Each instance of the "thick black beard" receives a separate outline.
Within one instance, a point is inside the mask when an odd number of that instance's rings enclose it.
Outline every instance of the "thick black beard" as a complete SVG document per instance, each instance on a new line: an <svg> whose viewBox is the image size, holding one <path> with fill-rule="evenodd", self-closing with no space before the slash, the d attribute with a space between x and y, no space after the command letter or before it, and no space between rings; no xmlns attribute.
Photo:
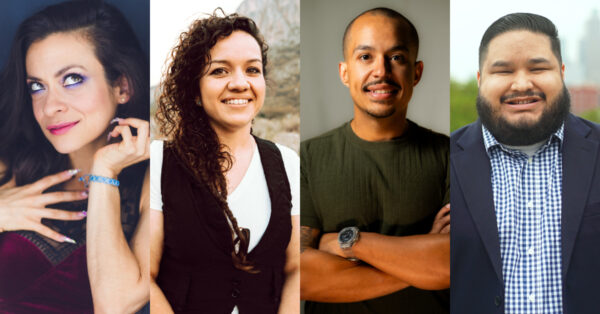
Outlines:
<svg viewBox="0 0 600 314"><path fill-rule="evenodd" d="M544 109L538 121L533 123L522 122L518 122L514 124L501 117L493 110L490 102L478 93L476 106L479 116L483 124L496 139L500 143L513 146L521 146L530 145L544 141L557 131L564 122L570 111L570 95L564 83L562 91L554 102Z"/></svg>

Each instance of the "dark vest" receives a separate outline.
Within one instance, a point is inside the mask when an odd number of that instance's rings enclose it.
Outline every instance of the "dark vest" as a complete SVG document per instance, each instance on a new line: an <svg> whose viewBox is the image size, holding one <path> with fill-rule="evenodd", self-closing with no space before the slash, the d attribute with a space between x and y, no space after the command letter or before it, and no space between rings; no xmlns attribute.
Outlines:
<svg viewBox="0 0 600 314"><path fill-rule="evenodd" d="M248 254L248 258L260 272L254 275L237 269L233 265L231 254L233 250L230 227L224 214L218 206L216 200L205 185L197 182L173 150L165 143L163 159L161 183L164 221L164 246L157 282L176 313L217 313L230 314L236 304L241 314L259 314L277 313L283 285L285 278L284 269L286 258L285 254L291 235L291 196L289 183L279 149L271 142L256 138L271 202L271 216L266 231L257 246Z"/></svg>

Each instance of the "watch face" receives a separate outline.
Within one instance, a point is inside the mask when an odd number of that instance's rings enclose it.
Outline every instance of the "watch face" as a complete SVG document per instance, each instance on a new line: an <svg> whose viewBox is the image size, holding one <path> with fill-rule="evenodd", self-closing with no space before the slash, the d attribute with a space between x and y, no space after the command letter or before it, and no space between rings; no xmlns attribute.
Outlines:
<svg viewBox="0 0 600 314"><path fill-rule="evenodd" d="M339 237L341 242L343 243L347 242L351 240L353 236L353 231L351 230L345 230L345 231L341 233Z"/></svg>

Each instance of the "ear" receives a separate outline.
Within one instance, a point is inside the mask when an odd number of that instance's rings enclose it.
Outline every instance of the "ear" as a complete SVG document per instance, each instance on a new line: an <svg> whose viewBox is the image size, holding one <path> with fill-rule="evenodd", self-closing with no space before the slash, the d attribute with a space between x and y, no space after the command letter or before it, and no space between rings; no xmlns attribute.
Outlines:
<svg viewBox="0 0 600 314"><path fill-rule="evenodd" d="M477 71L477 82L478 88L479 88L481 84L480 85L481 75L479 71Z"/></svg>
<svg viewBox="0 0 600 314"><path fill-rule="evenodd" d="M338 66L339 70L339 75L342 82L345 86L349 87L348 78L347 67L347 63L343 62L339 62Z"/></svg>
<svg viewBox="0 0 600 314"><path fill-rule="evenodd" d="M115 98L119 104L123 104L127 103L130 99L132 95L132 92L129 81L124 75L121 75L116 81L113 87L113 94Z"/></svg>
<svg viewBox="0 0 600 314"><path fill-rule="evenodd" d="M565 67L564 62L561 67L561 72L560 70L561 74L561 77L564 82L564 77Z"/></svg>
<svg viewBox="0 0 600 314"><path fill-rule="evenodd" d="M413 86L416 86L419 82L422 76L424 65L422 61L417 61L415 64L415 69Z"/></svg>

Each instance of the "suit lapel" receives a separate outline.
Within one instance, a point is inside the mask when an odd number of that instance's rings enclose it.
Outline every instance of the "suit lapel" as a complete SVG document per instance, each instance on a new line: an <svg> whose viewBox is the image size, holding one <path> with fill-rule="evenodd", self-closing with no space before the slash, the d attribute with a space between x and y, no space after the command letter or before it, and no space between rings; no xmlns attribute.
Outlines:
<svg viewBox="0 0 600 314"><path fill-rule="evenodd" d="M564 280L570 261L572 255L573 249L590 189L591 182L593 175L593 166L597 161L598 147L598 143L586 138L591 130L589 127L570 114L565 123L563 148L562 158L563 166L561 230L562 236L562 275Z"/></svg>
<svg viewBox="0 0 600 314"><path fill-rule="evenodd" d="M491 182L491 168L489 158L485 150L481 128L481 124L479 121L470 126L461 137L457 140L457 144L460 148L451 157L451 161L457 172L457 178L469 211L474 221L474 223L485 247L500 282L503 282L498 231L494 208L492 187Z"/></svg>

